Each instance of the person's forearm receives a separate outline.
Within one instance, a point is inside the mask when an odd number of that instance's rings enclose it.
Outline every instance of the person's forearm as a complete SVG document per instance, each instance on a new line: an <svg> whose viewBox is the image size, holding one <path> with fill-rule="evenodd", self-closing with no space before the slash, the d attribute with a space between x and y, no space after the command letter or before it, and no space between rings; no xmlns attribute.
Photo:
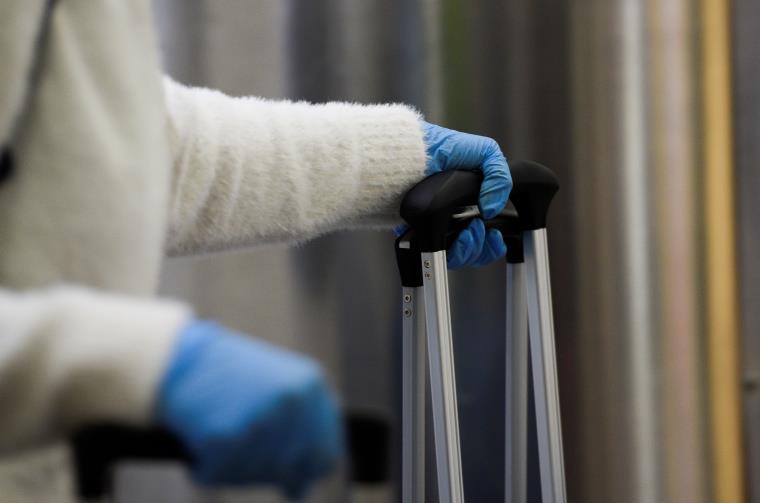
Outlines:
<svg viewBox="0 0 760 503"><path fill-rule="evenodd" d="M364 106L344 103L312 104L265 100L257 98L231 98L217 91L185 87L166 78L165 82L174 157L174 180L168 246L170 255L278 241L301 241L334 230L364 225L392 225L398 221L398 204L403 193L424 176L426 153L418 113L403 105Z"/></svg>
<svg viewBox="0 0 760 503"><path fill-rule="evenodd" d="M88 422L105 420L136 424L150 422L155 391L180 327L185 324L190 314L183 306L167 301L142 300L70 287L22 293L0 289L0 374L2 378L0 400L0 453L22 448L62 435Z"/></svg>

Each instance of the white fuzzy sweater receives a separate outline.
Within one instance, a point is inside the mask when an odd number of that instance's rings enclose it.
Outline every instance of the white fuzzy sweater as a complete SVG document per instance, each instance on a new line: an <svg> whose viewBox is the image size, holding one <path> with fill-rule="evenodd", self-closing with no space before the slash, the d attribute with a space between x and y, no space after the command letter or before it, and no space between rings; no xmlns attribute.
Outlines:
<svg viewBox="0 0 760 503"><path fill-rule="evenodd" d="M187 88L161 76L153 35L149 0L66 0L58 2L43 55L42 74L12 144L18 166L13 178L0 187L0 451L10 455L22 448L61 437L69 430L95 418L139 423L149 421L155 387L164 369L177 333L191 315L186 306L153 297L161 258L166 254L184 254L278 241L299 242L339 228L395 223L400 195L423 176L426 154L416 112L401 105L362 106L340 103L319 105L229 97L212 90ZM0 141L8 142L27 87L27 76L44 0L7 0L0 3ZM45 471L35 484L29 458L24 463L0 462L0 492L7 501L63 501L65 495L43 496L45 487L67 487ZM32 462L44 466L44 457Z"/></svg>

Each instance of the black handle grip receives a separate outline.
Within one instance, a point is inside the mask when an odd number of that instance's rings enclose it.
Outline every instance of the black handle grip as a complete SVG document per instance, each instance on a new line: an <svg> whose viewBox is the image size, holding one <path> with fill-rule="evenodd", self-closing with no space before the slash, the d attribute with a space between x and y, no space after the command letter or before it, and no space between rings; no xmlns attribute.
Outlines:
<svg viewBox="0 0 760 503"><path fill-rule="evenodd" d="M523 231L522 230L519 219L519 215L513 204L509 203L500 214L493 218L486 221L486 228L499 230L503 234L509 234Z"/></svg>
<svg viewBox="0 0 760 503"><path fill-rule="evenodd" d="M510 203L501 213L494 218L489 220L485 224L487 229L495 229L500 231L507 247L506 261L509 263L520 263L524 262L524 257L522 235L522 228L518 214L513 204Z"/></svg>
<svg viewBox="0 0 760 503"><path fill-rule="evenodd" d="M515 161L510 163L510 170L513 181L513 189L510 195L510 199L519 215L521 230L534 230L546 227L546 220L550 204L559 187L558 177L548 168L538 163L530 161Z"/></svg>
<svg viewBox="0 0 760 503"><path fill-rule="evenodd" d="M127 461L170 461L192 466L193 458L177 437L167 430L160 428L145 428L109 423L103 423L87 426L74 434L71 440L75 470L75 479L78 496L85 500L100 499L113 491L113 471L117 464ZM349 413L346 417L346 438L349 450L351 479L355 482L366 484L375 484L387 481L389 477L390 456L389 452L390 436L388 421L376 416L358 413Z"/></svg>
<svg viewBox="0 0 760 503"><path fill-rule="evenodd" d="M477 204L483 175L480 171L450 170L434 174L421 181L408 191L402 202L400 215L415 232L421 252L433 252L446 249L446 236L450 226L451 216L464 207Z"/></svg>
<svg viewBox="0 0 760 503"><path fill-rule="evenodd" d="M160 428L141 428L110 423L103 423L88 426L75 433L71 440L72 450L75 469L75 482L79 497L86 500L97 499L112 492L112 471L118 463L124 461L177 461L188 465L192 465L192 457L182 444L172 433Z"/></svg>
<svg viewBox="0 0 760 503"><path fill-rule="evenodd" d="M432 252L446 249L447 235L451 235L452 225L459 226L462 222L453 222L451 217L462 208L477 204L483 176L481 171L449 170L432 175L420 182L407 192L402 201L400 213L402 217L414 231L421 252ZM549 204L560 186L555 174L545 166L531 161L514 161L509 164L513 182L513 188L510 199L519 215L519 224L522 230L533 230L545 227Z"/></svg>

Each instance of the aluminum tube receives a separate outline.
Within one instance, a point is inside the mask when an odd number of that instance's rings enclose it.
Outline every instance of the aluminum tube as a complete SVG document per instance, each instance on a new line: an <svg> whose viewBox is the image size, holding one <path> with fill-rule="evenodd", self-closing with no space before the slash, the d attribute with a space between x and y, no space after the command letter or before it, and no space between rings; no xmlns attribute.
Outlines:
<svg viewBox="0 0 760 503"><path fill-rule="evenodd" d="M426 358L424 302L422 296L422 289L404 287L402 294L403 335L402 378L402 503L423 502L425 498L425 421L426 399Z"/></svg>
<svg viewBox="0 0 760 503"><path fill-rule="evenodd" d="M533 377L541 484L542 503L563 503L567 501L566 491L557 370L551 289L546 228L524 233L525 260L530 349Z"/></svg>
<svg viewBox="0 0 760 503"><path fill-rule="evenodd" d="M429 356L430 380L439 503L463 503L464 499L456 390L456 382L447 273L446 251L423 253L422 258L428 352Z"/></svg>
<svg viewBox="0 0 760 503"><path fill-rule="evenodd" d="M524 263L507 264L506 313L506 333L505 434L505 503L527 503L527 445L528 427L527 423L528 411L528 325Z"/></svg>

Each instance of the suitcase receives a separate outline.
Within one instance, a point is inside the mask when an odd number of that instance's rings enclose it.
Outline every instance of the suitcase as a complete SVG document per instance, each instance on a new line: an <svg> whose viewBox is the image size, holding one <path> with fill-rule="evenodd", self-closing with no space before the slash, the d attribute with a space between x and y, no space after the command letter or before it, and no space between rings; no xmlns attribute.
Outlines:
<svg viewBox="0 0 760 503"><path fill-rule="evenodd" d="M432 175L413 187L402 200L401 214L410 229L396 240L396 254L402 285L403 346L402 379L402 503L425 503L425 409L428 390L431 398L438 503L464 503L464 499L449 296L445 249L470 220L478 216L477 202L483 174L475 171L453 170ZM546 231L546 213L559 184L550 169L535 163L517 161L510 165L514 184L508 209L486 225L501 231L508 246L507 284L506 469L506 503L525 503L527 471L527 410L528 350L531 358L542 499L543 503L566 503L565 485ZM82 499L102 499L113 495L115 469L122 461L170 460L192 463L192 459L176 438L161 429L144 430L110 424L87 427L73 437L77 492ZM372 483L387 480L388 427L381 419L364 417L347 420L352 480Z"/></svg>

